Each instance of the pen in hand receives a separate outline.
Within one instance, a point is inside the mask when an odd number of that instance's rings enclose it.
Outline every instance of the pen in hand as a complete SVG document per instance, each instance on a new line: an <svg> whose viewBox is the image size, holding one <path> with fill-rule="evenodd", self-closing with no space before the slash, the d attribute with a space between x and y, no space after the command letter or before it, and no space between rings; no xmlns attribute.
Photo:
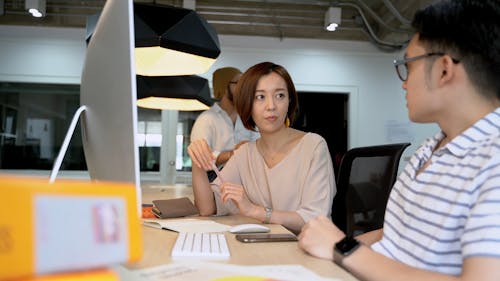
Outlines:
<svg viewBox="0 0 500 281"><path fill-rule="evenodd" d="M214 171L219 179L220 179L221 183L224 183L225 182L219 170L215 164L215 161L213 161L211 162L213 171Z"/></svg>
<svg viewBox="0 0 500 281"><path fill-rule="evenodd" d="M225 182L222 176L221 175L220 171L216 165L214 160L212 163L211 161L213 170L215 172L221 183L221 187ZM219 188L219 192L221 192L220 186ZM223 200L224 204L226 200ZM211 188L215 188L214 186ZM224 195L221 196L224 197Z"/></svg>

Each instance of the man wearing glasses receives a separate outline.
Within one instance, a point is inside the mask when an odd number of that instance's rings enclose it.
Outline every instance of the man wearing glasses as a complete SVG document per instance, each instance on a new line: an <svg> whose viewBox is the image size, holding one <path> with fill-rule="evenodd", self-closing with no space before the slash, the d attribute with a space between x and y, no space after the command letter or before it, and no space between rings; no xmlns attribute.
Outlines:
<svg viewBox="0 0 500 281"><path fill-rule="evenodd" d="M416 32L407 47L404 59L393 62L405 89L409 118L414 122L438 124L442 131L424 143L415 153L393 187L387 206L384 228L354 238L346 236L325 217L318 218L305 225L300 236L299 245L307 252L320 258L331 259L362 280L500 280L500 0L444 0L417 12L412 23Z"/></svg>

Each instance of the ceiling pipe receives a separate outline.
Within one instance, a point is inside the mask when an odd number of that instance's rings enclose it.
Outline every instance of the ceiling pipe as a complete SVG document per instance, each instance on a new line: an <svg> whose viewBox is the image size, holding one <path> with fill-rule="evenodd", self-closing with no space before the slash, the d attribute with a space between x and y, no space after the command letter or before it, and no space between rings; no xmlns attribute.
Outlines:
<svg viewBox="0 0 500 281"><path fill-rule="evenodd" d="M357 10L363 20L364 25L367 29L368 33L373 40L376 46L378 46L381 50L388 51L392 51L397 50L403 48L406 44L408 42L399 42L401 43L394 42L390 42L382 40L378 37L367 20L365 15L361 8L355 4L351 3L341 3L337 4L342 7L343 6L345 6L353 8Z"/></svg>
<svg viewBox="0 0 500 281"><path fill-rule="evenodd" d="M279 36L280 41L282 41L284 37L284 33L279 23L279 22L276 21L276 15L274 11L269 5L268 0L264 0L264 1L266 4L267 9L271 12L273 26L276 28L280 35Z"/></svg>
<svg viewBox="0 0 500 281"><path fill-rule="evenodd" d="M401 15L399 12L389 0L383 0L384 3L389 10L402 24L406 26L410 26L411 25L411 21Z"/></svg>
<svg viewBox="0 0 500 281"><path fill-rule="evenodd" d="M369 12L372 17L383 27L387 29L392 32L399 33L407 33L411 31L410 29L406 29L396 28L390 26L386 23L366 4L362 1L360 0L355 1L359 4L348 2L344 2L342 3L356 5L358 9L359 8L362 8L361 7Z"/></svg>

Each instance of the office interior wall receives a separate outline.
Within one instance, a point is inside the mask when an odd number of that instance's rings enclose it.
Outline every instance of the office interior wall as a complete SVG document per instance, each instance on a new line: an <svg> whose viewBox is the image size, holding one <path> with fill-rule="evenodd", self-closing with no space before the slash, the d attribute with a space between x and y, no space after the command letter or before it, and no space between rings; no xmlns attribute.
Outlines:
<svg viewBox="0 0 500 281"><path fill-rule="evenodd" d="M84 59L86 46L84 41L85 29L65 28L48 28L20 26L0 26L0 81L11 82L45 83L64 84L80 84L80 80Z"/></svg>
<svg viewBox="0 0 500 281"><path fill-rule="evenodd" d="M348 93L349 97L348 117L349 121L348 148L399 142L411 142L412 146L405 151L403 158L408 158L426 137L434 134L438 128L434 125L413 123L408 120L405 96L405 92L402 88L402 84L395 72L393 64L393 59L401 55L403 51L390 53L380 51L371 44L366 42L289 39L269 38L254 38L250 39L238 36L221 36L222 53L211 70L224 66L230 65L238 67L244 70L256 63L263 61L271 61L285 66L290 73L298 90L311 92ZM210 72L204 75L206 79L211 79ZM329 113L325 112L326 119Z"/></svg>
<svg viewBox="0 0 500 281"><path fill-rule="evenodd" d="M288 69L298 90L313 92L337 92L349 94L349 106L348 110L349 126L348 147L354 147L381 144L391 142L410 141L413 145L404 153L409 156L425 138L435 133L438 128L434 125L413 124L408 120L403 89L391 61L401 53L383 53L368 42L359 42L295 39L285 39L261 37L219 36L222 50L220 57L207 73L200 75L210 80L212 72L220 66L234 66L244 70L258 62L271 61L282 65ZM79 84L85 54L84 29L7 26L0 26L0 81L46 83ZM329 118L326 111L325 118Z"/></svg>

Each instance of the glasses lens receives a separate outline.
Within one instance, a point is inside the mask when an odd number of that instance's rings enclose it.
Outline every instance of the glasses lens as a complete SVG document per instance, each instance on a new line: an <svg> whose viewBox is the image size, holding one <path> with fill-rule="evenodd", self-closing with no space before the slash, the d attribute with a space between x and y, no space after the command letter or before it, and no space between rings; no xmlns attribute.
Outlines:
<svg viewBox="0 0 500 281"><path fill-rule="evenodd" d="M402 81L406 81L407 77L407 69L406 64L401 64L396 66L399 77Z"/></svg>

